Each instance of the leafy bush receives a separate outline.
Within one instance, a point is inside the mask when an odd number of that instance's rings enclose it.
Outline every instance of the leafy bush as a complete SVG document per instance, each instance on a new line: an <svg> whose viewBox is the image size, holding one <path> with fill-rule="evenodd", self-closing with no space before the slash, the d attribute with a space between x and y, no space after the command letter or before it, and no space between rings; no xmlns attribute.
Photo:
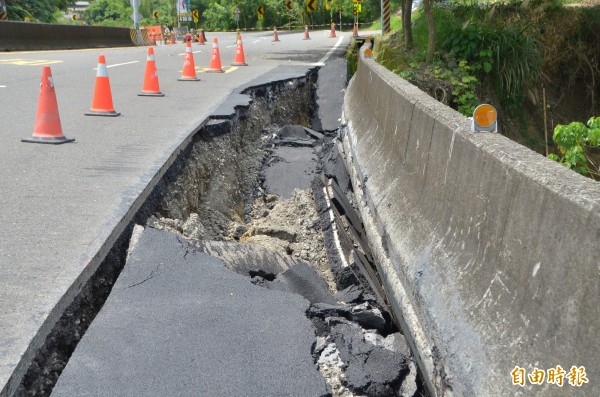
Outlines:
<svg viewBox="0 0 600 397"><path fill-rule="evenodd" d="M527 28L511 25L496 27L486 26L480 23L468 22L462 26L456 25L447 26L445 31L441 36L447 38L441 42L442 49L455 58L465 60L470 64L475 72L489 73L494 70L490 76L498 92L503 105L509 108L517 106L522 101L527 83L536 80L540 74L542 59L538 44L534 36L527 33Z"/></svg>
<svg viewBox="0 0 600 397"><path fill-rule="evenodd" d="M434 67L434 74L435 78L448 81L452 88L452 99L451 101L459 112L467 116L471 116L475 108L480 102L476 94L476 89L479 81L473 72L473 67L469 65L466 60L462 60L457 63L453 60L448 63L449 68L445 68L438 66Z"/></svg>
<svg viewBox="0 0 600 397"><path fill-rule="evenodd" d="M600 147L600 117L592 117L587 121L587 126L580 122L573 122L567 125L557 125L553 134L553 138L561 153L560 157L552 153L548 157L573 170L583 175L590 175L594 177L600 176L598 164L594 164L586 152L593 147Z"/></svg>

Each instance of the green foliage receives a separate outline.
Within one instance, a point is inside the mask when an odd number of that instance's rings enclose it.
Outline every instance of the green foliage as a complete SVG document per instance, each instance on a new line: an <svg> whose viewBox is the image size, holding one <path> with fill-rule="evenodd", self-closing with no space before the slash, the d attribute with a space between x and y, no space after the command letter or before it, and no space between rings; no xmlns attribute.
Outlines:
<svg viewBox="0 0 600 397"><path fill-rule="evenodd" d="M132 14L133 10L128 0L96 0L90 3L89 7L85 10L84 15L85 20L91 25L110 26L128 26L132 25L132 20L128 17Z"/></svg>
<svg viewBox="0 0 600 397"><path fill-rule="evenodd" d="M394 13L390 18L390 31L392 32L401 31L402 27L402 20L401 16L396 16ZM368 30L376 30L381 31L382 27L382 25L381 18L379 18L369 27L365 29Z"/></svg>
<svg viewBox="0 0 600 397"><path fill-rule="evenodd" d="M224 29L228 29L231 23L231 12L224 6L215 2L210 4L206 10L205 10L203 15L206 22L204 24L204 29L211 31L219 30Z"/></svg>
<svg viewBox="0 0 600 397"><path fill-rule="evenodd" d="M518 24L509 24L495 27L486 25L482 23L469 21L465 24L446 25L440 35L446 39L441 42L441 49L456 58L467 60L476 72L481 71L490 75L492 81L496 87L503 105L509 108L517 106L522 101L527 83L536 80L540 75L542 58L538 43L533 35L527 34L527 28L522 27Z"/></svg>
<svg viewBox="0 0 600 397"><path fill-rule="evenodd" d="M358 53L359 49L356 41L353 37L349 46L346 52L347 70L347 75L349 79L354 75L357 69L358 57Z"/></svg>
<svg viewBox="0 0 600 397"><path fill-rule="evenodd" d="M461 60L457 63L451 60L446 67L438 65L433 68L434 78L448 81L452 88L452 97L451 102L459 112L467 116L471 116L475 108L480 102L476 94L476 90L478 86L479 82L474 73L475 68L469 64L466 60Z"/></svg>
<svg viewBox="0 0 600 397"><path fill-rule="evenodd" d="M583 175L591 175L595 177L600 176L598 165L594 164L585 152L591 148L600 147L600 117L592 117L587 121L587 126L580 122L573 122L567 125L557 125L552 136L559 149L561 157L551 153L548 157Z"/></svg>
<svg viewBox="0 0 600 397"><path fill-rule="evenodd" d="M536 81L539 77L541 72L542 58L538 43L534 36L527 34L527 29L506 28L492 31L485 35L487 41L490 45L493 54L497 72L494 76L495 83L499 88L499 92L504 103L508 107L514 107L521 103L524 97L524 90L529 82Z"/></svg>
<svg viewBox="0 0 600 397"><path fill-rule="evenodd" d="M234 11L237 6L240 10L239 23L240 29L266 28L270 29L276 25L280 27L290 25L297 28L306 24L314 24L319 27L328 27L332 20L339 24L339 9L342 8L342 21L347 28L354 19L352 0L333 0L331 10L325 10L325 1L317 0L317 11L311 14L306 13L306 0L293 0L292 10L287 11L284 0L190 0L190 10L200 10L200 20L198 24L191 22L181 22L181 26L200 27L209 30L233 30L237 28L237 20ZM65 10L74 1L68 0L6 0L10 19L22 21L27 15L33 22L64 23L74 23L71 21L64 21L58 11ZM90 0L90 4L82 18L90 25L115 26L133 26L130 16L133 11L129 0ZM142 0L138 11L142 14L141 26L168 24L170 26L177 25L174 0ZM362 5L362 12L359 17L360 22L374 21L380 14L380 0L363 0ZM265 6L264 20L258 20L257 7ZM161 15L157 20L153 18L154 11Z"/></svg>
<svg viewBox="0 0 600 397"><path fill-rule="evenodd" d="M65 10L68 4L68 0L6 0L7 12L10 20L23 21L27 16L34 22L53 23L57 21L61 10Z"/></svg>

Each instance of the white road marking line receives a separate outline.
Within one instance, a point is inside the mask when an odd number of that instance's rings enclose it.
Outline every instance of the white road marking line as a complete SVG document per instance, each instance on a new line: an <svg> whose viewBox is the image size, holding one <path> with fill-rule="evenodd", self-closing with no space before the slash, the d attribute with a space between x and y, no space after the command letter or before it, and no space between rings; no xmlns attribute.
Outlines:
<svg viewBox="0 0 600 397"><path fill-rule="evenodd" d="M6 88L8 87L4 85L0 85L0 88Z"/></svg>
<svg viewBox="0 0 600 397"><path fill-rule="evenodd" d="M225 48L230 48L234 47L234 45L230 45Z"/></svg>
<svg viewBox="0 0 600 397"><path fill-rule="evenodd" d="M251 43L255 44L257 43L260 42L260 40L256 40Z"/></svg>
<svg viewBox="0 0 600 397"><path fill-rule="evenodd" d="M317 66L323 66L328 59L331 55L341 44L344 38L342 35L336 43L320 61L315 64Z"/></svg>
<svg viewBox="0 0 600 397"><path fill-rule="evenodd" d="M107 65L107 68L110 68L120 66L136 63L140 62L136 60L137 61L133 61L117 64L115 64Z"/></svg>
<svg viewBox="0 0 600 397"><path fill-rule="evenodd" d="M136 63L139 63L139 61L131 61L129 62L122 63L118 64L115 64L107 65L106 68L110 68L120 66ZM97 68L92 68L95 70L97 70Z"/></svg>

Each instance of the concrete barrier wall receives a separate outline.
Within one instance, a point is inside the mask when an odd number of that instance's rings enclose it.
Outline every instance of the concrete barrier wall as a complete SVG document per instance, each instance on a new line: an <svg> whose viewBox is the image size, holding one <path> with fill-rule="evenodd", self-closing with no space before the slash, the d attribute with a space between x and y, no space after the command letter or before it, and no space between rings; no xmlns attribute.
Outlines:
<svg viewBox="0 0 600 397"><path fill-rule="evenodd" d="M600 327L600 184L579 175L499 134L470 132L468 119L440 103L370 59L360 56L357 74L350 83L345 97L343 147L362 215L384 284L405 333L419 354L417 358L429 388L437 395L510 396L540 393L547 395L600 395L600 351L597 334ZM563 388L549 383L547 374L542 385L532 384L526 378L524 386L514 385L511 373L517 366L523 368L527 377L536 368L547 371L559 365L568 373L572 366L585 367L588 382L581 387L571 386L565 375Z"/></svg>
<svg viewBox="0 0 600 397"><path fill-rule="evenodd" d="M46 50L115 47L134 46L129 28L104 27L73 25L62 25L30 23L7 21L2 21L0 25L0 51Z"/></svg>

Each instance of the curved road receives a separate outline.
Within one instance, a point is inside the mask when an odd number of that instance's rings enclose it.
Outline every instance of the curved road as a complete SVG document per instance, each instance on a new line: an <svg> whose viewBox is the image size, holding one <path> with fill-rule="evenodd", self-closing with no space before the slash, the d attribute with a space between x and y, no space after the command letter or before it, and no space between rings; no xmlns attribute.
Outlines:
<svg viewBox="0 0 600 397"><path fill-rule="evenodd" d="M307 69L326 61L334 46L346 47L351 35L338 33L338 38L328 38L329 31L312 31L310 40L303 40L303 33L280 34L280 42L273 42L271 33L247 33L243 35L247 67L230 68L235 49L234 33L218 33L222 64L227 74L207 74L200 71L208 66L213 34L208 33L209 45L193 45L195 60L201 82L177 82L182 71L184 44L154 47L161 90L166 97L138 97L143 78L147 51L144 47L64 51L0 53L0 196L0 396L11 395L27 368L30 359L62 312L102 260L116 237L129 221L129 217L149 182L164 170L165 166L194 130L237 88L259 78L264 80L303 75ZM57 146L22 143L19 139L31 136L36 114L42 65L51 65L64 135L77 141ZM83 116L91 106L98 54L106 55L115 109L123 115L113 118Z"/></svg>

